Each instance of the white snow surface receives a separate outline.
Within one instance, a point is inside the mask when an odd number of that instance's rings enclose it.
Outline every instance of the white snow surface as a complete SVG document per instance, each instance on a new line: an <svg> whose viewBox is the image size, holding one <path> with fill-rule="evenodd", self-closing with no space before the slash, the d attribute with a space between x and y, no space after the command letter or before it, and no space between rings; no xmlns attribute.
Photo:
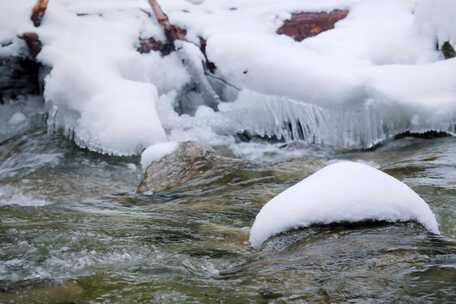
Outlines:
<svg viewBox="0 0 456 304"><path fill-rule="evenodd" d="M18 53L23 43L15 37L26 31L37 31L44 45L39 60L53 68L46 81L45 96L49 111L49 128L61 129L79 145L99 152L120 155L138 154L149 146L171 140L197 139L213 145L231 140L227 138L237 132L248 131L255 134L294 140L298 138L306 142L342 146L369 147L404 131L424 132L431 129L455 133L456 111L456 59L443 61L442 55L435 48L436 42L455 41L456 31L452 21L456 18L455 2L451 0L323 0L319 1L303 0L213 0L209 1L168 0L160 2L172 22L187 29L189 41L199 43L199 35L207 40L207 55L217 66L217 74L241 90L234 103L220 105L220 112L208 112L192 117L175 115L172 105L190 77L176 54L164 57L156 53L140 54L136 51L139 37L163 39L161 29L144 11L151 12L147 0L51 0L41 28L33 28L28 17L34 0L17 0L0 2L0 45L0 56ZM336 24L334 29L300 42L283 35L277 35L276 31L293 12L308 11L329 11L334 9L349 9L349 16Z"/></svg>
<svg viewBox="0 0 456 304"><path fill-rule="evenodd" d="M426 0L410 1L385 0L343 1L276 1L260 0L252 2L218 0L194 6L178 1L171 1L163 3L171 18L190 30L189 37L204 36L208 42L207 52L210 59L216 63L220 73L231 83L242 89L235 105L224 114L225 120L234 118L233 122L227 124L241 132L245 130L261 135L296 139L298 133L306 132L304 141L335 145L370 147L403 131L423 132L431 129L454 133L456 102L456 60L441 61L442 56L435 48L435 36L422 29L426 21L417 17L416 10L420 10ZM277 29L293 12L306 11L325 11L345 8L350 10L348 17L336 24L335 29L297 43L289 37L274 34ZM456 9L440 9L428 14L429 19L456 19ZM293 127L292 131L286 130L287 123ZM249 110L243 113L240 108Z"/></svg>
<svg viewBox="0 0 456 304"><path fill-rule="evenodd" d="M368 165L354 162L345 161L332 164L318 171L280 194L267 203L261 210L257 216L250 232L250 244L255 248L260 248L267 239L282 232L317 224L325 224L345 222L357 222L370 220L394 222L401 221L415 221L421 224L432 233L439 234L438 224L434 215L427 203L405 184L390 176Z"/></svg>
<svg viewBox="0 0 456 304"><path fill-rule="evenodd" d="M418 23L423 31L426 32L441 45L445 42L448 41L454 45L456 42L456 29L455 25L456 9L456 1L452 0L440 0L436 1L430 0L420 0L417 5L416 12Z"/></svg>
<svg viewBox="0 0 456 304"><path fill-rule="evenodd" d="M171 154L172 153L177 149L179 144L176 142L167 142L165 143L161 143L153 145L149 147L146 150L145 149L141 155L141 165L144 170L153 162L159 160L167 155Z"/></svg>

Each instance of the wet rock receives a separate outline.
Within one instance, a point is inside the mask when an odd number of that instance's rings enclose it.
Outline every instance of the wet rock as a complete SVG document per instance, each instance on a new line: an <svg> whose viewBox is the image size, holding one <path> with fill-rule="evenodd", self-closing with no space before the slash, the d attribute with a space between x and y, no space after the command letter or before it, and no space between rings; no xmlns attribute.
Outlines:
<svg viewBox="0 0 456 304"><path fill-rule="evenodd" d="M315 36L325 31L333 29L335 25L335 23L347 17L349 10L335 10L328 12L307 12L293 13L291 19L285 21L283 25L277 30L277 34L286 35L293 38L297 41L301 41L307 38Z"/></svg>
<svg viewBox="0 0 456 304"><path fill-rule="evenodd" d="M24 57L8 57L4 58L0 58L0 104L2 104L9 100L14 99L22 95L35 95L40 93L40 64L31 59Z"/></svg>
<svg viewBox="0 0 456 304"><path fill-rule="evenodd" d="M287 302L290 296L305 298L310 303L377 303L379 299L392 303L407 298L411 299L410 303L416 302L416 295L424 286L428 287L426 296L430 298L439 297L441 302L447 302L454 297L456 291L440 292L449 286L455 276L456 271L447 272L447 278L439 280L439 275L448 269L455 269L456 243L452 240L428 234L421 226L414 223L399 223L395 224L366 222L361 224L319 226L288 232L272 238L258 255L256 260L221 273L224 279L238 278L240 274L251 274L251 284L259 284L273 278L268 285L269 293L283 293L278 302ZM434 269L434 273L422 277L422 273L428 269ZM283 288L285 281L287 288Z"/></svg>
<svg viewBox="0 0 456 304"><path fill-rule="evenodd" d="M456 53L455 49L449 41L447 41L442 45L441 50L445 58L445 59L449 59L454 58L456 57Z"/></svg>
<svg viewBox="0 0 456 304"><path fill-rule="evenodd" d="M137 51L141 54L147 54L153 51L159 51L164 57L173 51L172 48L165 48L165 43L156 39L152 37L148 37L150 38L139 38L139 44L137 48Z"/></svg>
<svg viewBox="0 0 456 304"><path fill-rule="evenodd" d="M230 171L229 168L233 169L238 167L243 162L218 155L212 148L192 142L185 142L180 144L178 148L172 153L164 157L157 161L152 162L146 170L144 178L137 190L139 193L168 191L183 185L191 180L208 173L209 171L215 175L220 171L225 170Z"/></svg>

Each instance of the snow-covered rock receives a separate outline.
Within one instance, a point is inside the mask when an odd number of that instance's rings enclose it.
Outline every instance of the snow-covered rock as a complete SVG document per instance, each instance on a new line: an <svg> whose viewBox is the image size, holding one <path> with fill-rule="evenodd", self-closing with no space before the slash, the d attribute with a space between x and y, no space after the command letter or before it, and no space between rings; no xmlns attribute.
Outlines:
<svg viewBox="0 0 456 304"><path fill-rule="evenodd" d="M169 190L181 185L198 175L202 174L211 167L216 157L215 153L213 149L193 142L182 142L177 147L172 144L153 147L146 153L145 158L150 158L152 161L145 170L144 178L137 190L140 193L153 192L157 192Z"/></svg>
<svg viewBox="0 0 456 304"><path fill-rule="evenodd" d="M162 143L153 145L144 150L142 154L141 155L141 164L143 169L146 169L152 162L157 161L167 155L172 153L177 149L179 144L176 142L165 142L167 143Z"/></svg>
<svg viewBox="0 0 456 304"><path fill-rule="evenodd" d="M258 214L250 232L250 244L255 248L259 248L270 237L289 230L305 227L315 224L326 224L342 222L357 222L370 220L391 222L402 221L415 221L421 224L432 233L439 234L438 224L433 213L425 201L406 185L392 177L372 167L359 163L345 161L329 165L278 195L265 205Z"/></svg>
<svg viewBox="0 0 456 304"><path fill-rule="evenodd" d="M179 190L200 191L202 183L213 183L215 189L222 184L223 186L233 180L242 180L243 176L243 171L246 167L247 163L237 158L225 157L209 146L202 145L195 142L188 141L186 142L181 142L176 146L172 143L152 146L147 153L146 158L150 156L153 160L148 166L145 171L143 180L136 191L140 193L148 193ZM199 186L197 187L191 187L193 181Z"/></svg>

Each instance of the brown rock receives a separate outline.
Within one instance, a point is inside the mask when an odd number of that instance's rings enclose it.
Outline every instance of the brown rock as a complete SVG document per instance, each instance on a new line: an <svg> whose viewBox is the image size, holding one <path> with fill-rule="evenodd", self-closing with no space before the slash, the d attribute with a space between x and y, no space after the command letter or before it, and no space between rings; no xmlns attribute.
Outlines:
<svg viewBox="0 0 456 304"><path fill-rule="evenodd" d="M178 148L172 153L158 160L151 163L146 170L143 180L136 191L139 193L154 192L173 191L178 189L180 191L191 191L202 188L214 189L227 184L241 182L257 176L246 169L247 163L239 159L234 158L230 155L224 157L220 150L217 152L210 147L193 142L185 142L179 144Z"/></svg>
<svg viewBox="0 0 456 304"><path fill-rule="evenodd" d="M186 142L180 144L176 151L164 157L157 161L152 162L146 170L144 178L137 190L139 193L150 192L158 192L172 189L182 185L193 178L203 173L211 168L216 157L215 151L210 148L191 142Z"/></svg>
<svg viewBox="0 0 456 304"><path fill-rule="evenodd" d="M42 43L40 39L38 34L34 32L27 32L17 37L25 41L31 56L34 58L41 52L42 48Z"/></svg>
<svg viewBox="0 0 456 304"><path fill-rule="evenodd" d="M293 38L297 41L301 41L307 38L315 36L325 31L333 29L335 25L335 23L347 17L349 10L334 10L329 12L307 12L293 13L291 19L285 21L283 25L277 30L278 34L286 35Z"/></svg>

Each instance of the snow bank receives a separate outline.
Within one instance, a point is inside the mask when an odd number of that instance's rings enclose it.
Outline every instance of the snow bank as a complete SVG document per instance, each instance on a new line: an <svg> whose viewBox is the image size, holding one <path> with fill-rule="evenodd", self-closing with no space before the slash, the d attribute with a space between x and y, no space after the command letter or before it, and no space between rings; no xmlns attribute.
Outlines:
<svg viewBox="0 0 456 304"><path fill-rule="evenodd" d="M415 14L415 0L356 1L273 1L261 0L250 2L208 1L196 7L180 1L163 3L171 18L189 30L189 37L204 36L207 40L207 51L209 59L215 62L221 75L230 82L242 90L234 106L226 107L223 120L232 120L227 129L292 140L300 139L310 143L363 147L370 147L403 131L423 132L431 129L454 133L456 114L456 60L440 62L440 55L435 49L435 38L423 33L419 18ZM297 43L288 37L276 35L275 31L292 12L307 11L324 11L344 8L350 9L349 17L336 23L335 29ZM452 14L455 10L448 9L445 13L440 10L429 14L434 19ZM220 124L216 121L213 129L220 129Z"/></svg>
<svg viewBox="0 0 456 304"><path fill-rule="evenodd" d="M151 163L160 159L167 155L172 153L177 149L179 144L176 142L168 142L166 143L162 143L153 145L149 147L145 150L144 151L141 156L141 164L143 169L145 170Z"/></svg>
<svg viewBox="0 0 456 304"><path fill-rule="evenodd" d="M0 3L0 43L9 43L7 47L0 47L0 56L19 54L19 46L24 44L15 37L26 31L36 31L43 43L43 49L37 59L52 68L51 74L47 77L44 94L49 111L49 129L62 131L80 146L94 151L118 155L139 154L145 147L167 140L156 109L159 95L180 89L188 80L188 75L177 57L173 55L163 58L156 54L141 55L136 50L139 36L161 33L160 29L144 11L150 8L147 1L132 0L92 1L85 0L73 1L63 0L50 2L41 28L33 28L30 19L31 8L36 1L20 0L13 3Z"/></svg>
<svg viewBox="0 0 456 304"><path fill-rule="evenodd" d="M439 62L441 56L435 49L435 39L454 41L454 0L440 0L438 4L428 0L383 0L331 0L311 1L295 0L215 1L187 0L162 1L161 5L175 24L187 29L189 41L199 43L200 36L207 40L207 56L217 67L217 75L241 90L234 104L221 105L219 113L198 114L192 118L171 113L179 92L191 79L176 53L162 58L158 53L137 54L138 37L164 39L161 30L144 11L151 11L146 0L77 1L63 0L51 2L42 25L39 29L32 28L29 16L33 0L17 0L14 5L0 2L0 43L12 38L13 44L0 48L0 55L17 52L21 42L14 37L25 31L36 30L45 45L38 59L54 68L46 81L45 96L49 111L50 130L61 129L79 145L95 151L120 155L138 154L146 147L170 140L196 139L206 142L223 142L234 133L246 131L259 135L323 144L362 147L369 147L404 131L422 132L430 129L455 133L456 107L456 59ZM289 37L276 34L276 30L295 12L310 12L329 11L334 9L349 9L348 17L336 23L334 29L298 43Z"/></svg>
<svg viewBox="0 0 456 304"><path fill-rule="evenodd" d="M157 88L150 80L150 76L146 74L154 65L153 59L146 63L135 47L142 25L155 26L139 8L122 5L115 1L94 7L85 1L78 1L79 6L76 7L54 2L49 6L46 16L46 20L38 32L45 46L38 59L53 67L52 72L46 80L45 98L51 110L49 126L55 129L62 129L79 145L95 151L119 155L137 154L146 147L166 140L166 136L157 113L156 106L159 97ZM96 15L78 17L75 12L86 14L96 10ZM166 64L161 63L160 68L167 69ZM169 63L171 72L177 70ZM146 68L140 69L144 65L151 65Z"/></svg>
<svg viewBox="0 0 456 304"><path fill-rule="evenodd" d="M258 248L271 236L293 229L309 226L313 224L325 224L341 222L355 222L371 220L394 222L399 221L416 221L433 233L439 234L438 224L433 213L425 201L406 185L392 177L378 170L363 164L351 162L340 162L328 166L319 171L278 195L265 205L257 216L250 233L250 242L253 247Z"/></svg>

